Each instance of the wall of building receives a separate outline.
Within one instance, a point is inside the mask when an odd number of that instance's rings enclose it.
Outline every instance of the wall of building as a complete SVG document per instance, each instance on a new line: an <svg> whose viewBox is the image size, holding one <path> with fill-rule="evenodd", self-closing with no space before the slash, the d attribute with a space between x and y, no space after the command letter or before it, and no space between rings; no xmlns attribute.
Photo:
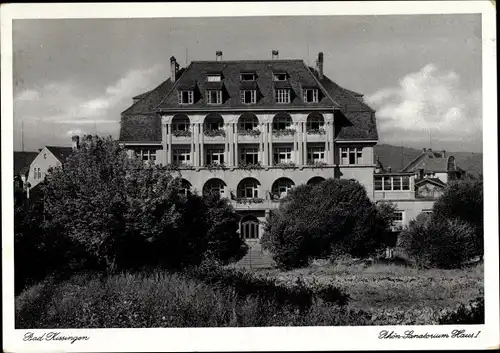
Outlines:
<svg viewBox="0 0 500 353"><path fill-rule="evenodd" d="M49 168L54 167L61 166L61 162L46 148L43 148L40 152L36 158L33 161L30 166L28 177L28 182L30 185L30 189L42 182L47 174ZM40 168L41 172L41 178L35 178L35 168Z"/></svg>
<svg viewBox="0 0 500 353"><path fill-rule="evenodd" d="M403 226L408 226L410 221L416 218L421 212L426 211L432 211L435 200L420 200L416 199L400 200L385 200L377 202L391 202L395 204L396 210L404 212L403 217Z"/></svg>
<svg viewBox="0 0 500 353"><path fill-rule="evenodd" d="M443 187L440 187L430 183L428 182L421 185L417 188L417 195L420 197L430 197L437 198L443 194Z"/></svg>

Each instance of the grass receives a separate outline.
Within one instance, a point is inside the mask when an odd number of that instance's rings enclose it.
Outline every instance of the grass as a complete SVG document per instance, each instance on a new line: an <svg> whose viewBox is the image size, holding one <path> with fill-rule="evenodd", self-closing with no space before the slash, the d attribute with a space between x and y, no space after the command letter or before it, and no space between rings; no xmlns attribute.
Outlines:
<svg viewBox="0 0 500 353"><path fill-rule="evenodd" d="M375 264L371 266L360 264L345 263L329 264L324 263L306 268L283 272L276 269L258 271L259 275L275 277L278 281L291 281L298 277L302 277L305 282L314 281L328 283L348 293L351 297L349 305L354 308L366 310L386 308L417 309L430 308L434 309L453 308L460 304L466 304L470 300L481 295L483 288L483 278L484 268L482 264L468 269L454 270L427 269L419 269L389 264Z"/></svg>
<svg viewBox="0 0 500 353"><path fill-rule="evenodd" d="M326 285L339 287L350 295L349 305L343 307L325 301L318 297L304 312L291 305L284 305L268 297L248 292L244 296L238 295L232 286L216 286L199 279L159 271L146 273L126 273L103 277L93 273L76 275L68 280L57 282L50 278L23 291L15 300L16 329L37 328L129 328L152 327L239 327L272 326L318 326L440 324L444 309L455 309L458 304L464 304L481 295L483 271L482 265L466 270L419 270L388 265L363 266L343 264L332 265L322 264L303 269L285 272L274 270L260 271L252 275L292 287L300 276L307 287L316 289Z"/></svg>

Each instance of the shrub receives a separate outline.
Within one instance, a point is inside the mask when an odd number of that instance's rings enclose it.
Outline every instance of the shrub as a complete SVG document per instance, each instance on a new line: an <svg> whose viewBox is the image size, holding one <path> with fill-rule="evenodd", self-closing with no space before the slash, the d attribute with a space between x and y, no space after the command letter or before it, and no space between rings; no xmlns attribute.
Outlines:
<svg viewBox="0 0 500 353"><path fill-rule="evenodd" d="M425 214L421 214L413 221L411 221L409 227L401 232L398 241L398 246L402 249L411 257L415 260L417 265L421 267L458 268L467 260L471 257L471 253L474 245L474 232L472 227L465 222L457 219L451 220L436 219L431 216Z"/></svg>
<svg viewBox="0 0 500 353"><path fill-rule="evenodd" d="M443 194L435 203L433 209L433 217L442 222L446 220L458 219L467 223L474 228L475 237L471 249L471 256L482 256L484 252L484 240L483 180L461 180L451 182L447 185Z"/></svg>
<svg viewBox="0 0 500 353"><path fill-rule="evenodd" d="M439 324L484 324L485 320L484 298L485 297L481 296L474 299L470 300L468 305L460 304L455 311L448 311L442 314L439 319Z"/></svg>
<svg viewBox="0 0 500 353"><path fill-rule="evenodd" d="M319 185L301 185L293 189L277 210L271 212L266 222L262 243L265 249L270 250L278 267L287 269L307 266L311 259L331 257L333 253L341 254L345 253L357 257L362 257L373 254L382 247L388 228L387 220L369 199L363 186L357 182L333 179L329 179Z"/></svg>
<svg viewBox="0 0 500 353"><path fill-rule="evenodd" d="M129 159L115 140L85 136L79 150L72 154L62 168L56 168L48 176L44 189L43 209L47 234L56 234L67 246L63 251L70 256L57 258L63 268L69 265L63 261L73 261L76 248L83 257L72 269L102 269L111 270L138 269L148 266L157 266L165 268L181 268L187 265L200 263L207 256L214 256L223 262L241 258L244 249L243 241L238 237L234 210L226 201L205 199L195 194L183 195L180 176L173 175L167 170L155 165L145 165L137 159Z"/></svg>

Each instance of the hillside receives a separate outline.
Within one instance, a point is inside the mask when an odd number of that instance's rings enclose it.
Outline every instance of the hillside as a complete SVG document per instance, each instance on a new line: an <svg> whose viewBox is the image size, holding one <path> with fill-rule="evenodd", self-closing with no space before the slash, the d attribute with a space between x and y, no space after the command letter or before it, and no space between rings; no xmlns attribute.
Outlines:
<svg viewBox="0 0 500 353"><path fill-rule="evenodd" d="M375 156L380 158L380 160L385 167L391 166L392 171L397 171L401 169L411 161L422 153L422 150L413 148L394 146L385 144L375 145ZM483 172L483 157L482 153L464 152L454 152L446 151L446 155L452 155L455 157L457 166L476 176Z"/></svg>

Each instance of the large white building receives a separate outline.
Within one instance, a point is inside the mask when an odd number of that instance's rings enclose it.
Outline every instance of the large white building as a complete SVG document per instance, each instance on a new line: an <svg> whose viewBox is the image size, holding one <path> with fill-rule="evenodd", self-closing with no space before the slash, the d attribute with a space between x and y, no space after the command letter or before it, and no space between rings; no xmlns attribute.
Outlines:
<svg viewBox="0 0 500 353"><path fill-rule="evenodd" d="M283 60L278 58L278 51L272 51L272 60L260 60L224 61L221 52L216 52L216 61L194 61L181 70L174 57L170 58L170 77L154 89L133 98L133 105L123 112L121 118L120 143L141 159L179 168L186 187L200 192L215 191L230 199L241 218L241 235L249 241L258 240L262 233L262 223L270 209L278 206L279 198L296 185L320 182L326 178L355 179L365 186L368 194L373 200L396 199L403 205L403 200L415 199L415 174L401 172L391 191L374 187L376 165L373 150L378 141L375 111L363 102L363 95L339 86L323 73L324 55L319 52L316 67L308 67L303 60Z"/></svg>

